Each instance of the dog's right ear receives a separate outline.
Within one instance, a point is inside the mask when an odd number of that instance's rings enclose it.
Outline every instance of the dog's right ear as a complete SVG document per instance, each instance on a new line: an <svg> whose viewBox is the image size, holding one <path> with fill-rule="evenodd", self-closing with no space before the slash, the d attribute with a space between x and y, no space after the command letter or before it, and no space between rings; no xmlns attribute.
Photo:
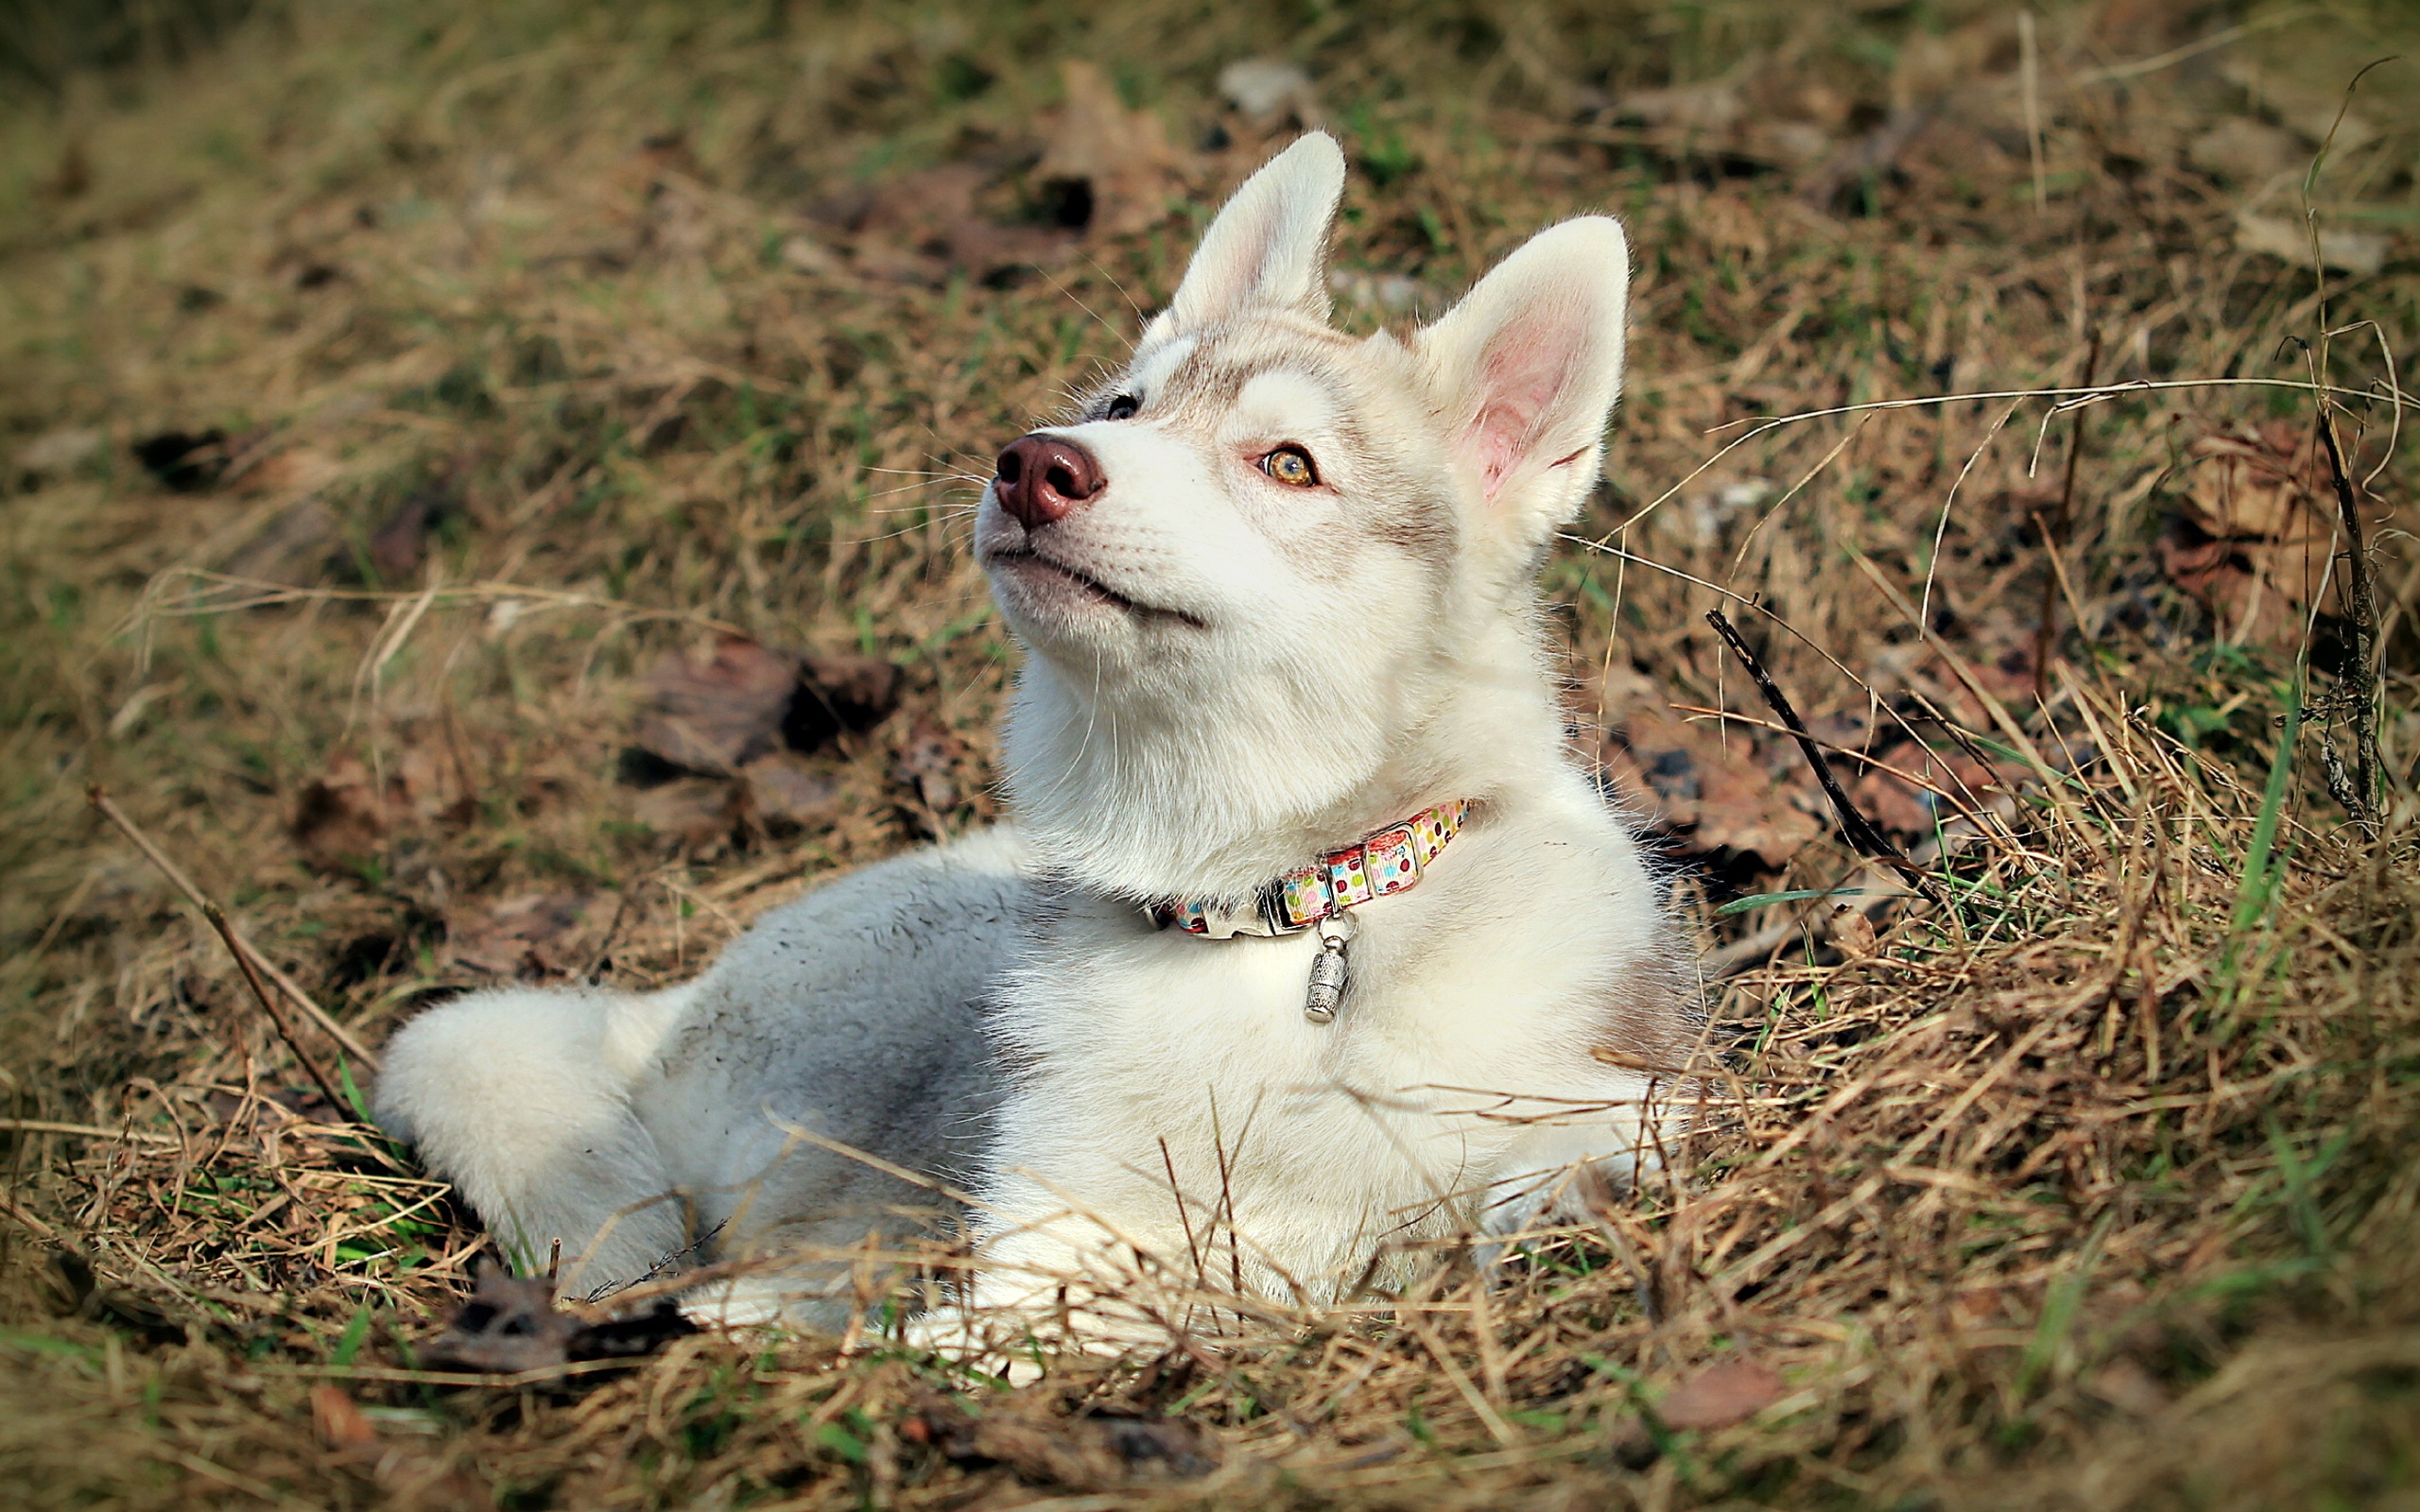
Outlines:
<svg viewBox="0 0 2420 1512"><path fill-rule="evenodd" d="M1143 333L1145 346L1214 324L1253 307L1271 307L1323 319L1330 307L1323 278L1328 230L1342 193L1346 161L1333 137L1316 131L1307 133L1256 172L1227 202L1205 233L1170 304Z"/></svg>

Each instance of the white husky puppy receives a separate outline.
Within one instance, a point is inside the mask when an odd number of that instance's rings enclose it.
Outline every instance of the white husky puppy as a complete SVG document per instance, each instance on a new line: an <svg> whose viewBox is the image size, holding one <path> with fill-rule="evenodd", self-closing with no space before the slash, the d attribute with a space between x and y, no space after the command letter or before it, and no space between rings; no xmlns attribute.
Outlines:
<svg viewBox="0 0 2420 1512"><path fill-rule="evenodd" d="M1212 1277L1278 1296L1334 1297L1420 1241L1517 1229L1652 1158L1696 1023L1673 936L1628 828L1567 753L1532 586L1552 537L1590 493L1622 364L1628 249L1613 219L1576 218L1536 235L1427 329L1352 339L1328 326L1322 252L1345 175L1338 146L1313 133L1267 164L1225 207L1128 365L1070 418L1011 445L978 510L974 546L1026 654L1005 735L1013 825L856 872L765 917L696 982L662 992L490 989L432 1008L396 1035L377 1093L378 1116L525 1254L560 1238L578 1289L625 1282L710 1233L720 1256L813 1255L715 1293L717 1312L830 1326L849 1309L848 1246L904 1230L931 1195L848 1151L976 1194L977 1306L1030 1307L1071 1274L1111 1288L1139 1270L1188 1271L1218 1230Z"/></svg>

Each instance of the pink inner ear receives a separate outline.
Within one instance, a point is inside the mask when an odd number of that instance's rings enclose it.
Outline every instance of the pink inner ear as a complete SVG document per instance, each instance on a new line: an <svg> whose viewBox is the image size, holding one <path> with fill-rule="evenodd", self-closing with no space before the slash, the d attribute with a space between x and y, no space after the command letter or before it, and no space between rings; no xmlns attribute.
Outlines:
<svg viewBox="0 0 2420 1512"><path fill-rule="evenodd" d="M1481 469L1486 498L1493 503L1508 477L1522 467L1541 438L1542 421L1566 387L1579 344L1573 329L1561 323L1534 318L1514 321L1492 342L1481 366L1482 399L1470 434Z"/></svg>

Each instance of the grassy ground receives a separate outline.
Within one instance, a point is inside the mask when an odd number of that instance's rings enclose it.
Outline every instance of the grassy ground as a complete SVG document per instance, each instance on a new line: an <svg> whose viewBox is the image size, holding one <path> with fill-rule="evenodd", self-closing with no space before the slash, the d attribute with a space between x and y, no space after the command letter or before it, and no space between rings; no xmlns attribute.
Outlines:
<svg viewBox="0 0 2420 1512"><path fill-rule="evenodd" d="M2413 44L2394 6L1793 7L1741 3L1529 9L620 7L268 8L185 58L11 89L0 149L0 1500L27 1506L1674 1505L2385 1506L2420 1497L2420 953L2411 469L2388 359L2420 339L2420 71L2362 65ZM1491 1291L1452 1258L1413 1292L1009 1394L907 1355L700 1336L624 1374L527 1388L449 1385L412 1367L469 1280L479 1237L443 1194L309 1088L209 928L86 800L96 782L282 967L369 1045L421 1001L498 976L676 980L762 909L835 870L984 820L993 718L1011 661L963 547L972 477L1166 298L1207 207L1304 117L1338 130L1357 163L1338 248L1340 318L1364 328L1430 310L1543 221L1584 208L1625 215L1639 262L1631 380L1593 515L1547 570L1581 743L1654 819L1708 956L1721 1087L1678 1166L1601 1231L1545 1239ZM728 637L896 664L898 711L784 760L792 796L632 756L665 658ZM1726 606L1937 900L1805 897L1872 881L1703 611ZM1255 117L1222 97L1219 69L1250 57L1300 63L1309 87ZM2354 584L2313 383L2329 385L2374 581ZM2082 410L2027 392L2125 385Z"/></svg>

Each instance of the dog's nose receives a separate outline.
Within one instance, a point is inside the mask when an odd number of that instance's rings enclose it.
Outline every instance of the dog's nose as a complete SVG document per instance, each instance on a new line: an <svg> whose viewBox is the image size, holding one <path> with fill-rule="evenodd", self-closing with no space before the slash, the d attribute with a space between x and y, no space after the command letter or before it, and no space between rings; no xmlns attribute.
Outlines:
<svg viewBox="0 0 2420 1512"><path fill-rule="evenodd" d="M1068 439L1035 433L1025 436L1010 445L997 458L995 496L1001 507L1031 531L1061 519L1099 492L1104 485L1098 460L1083 447Z"/></svg>

